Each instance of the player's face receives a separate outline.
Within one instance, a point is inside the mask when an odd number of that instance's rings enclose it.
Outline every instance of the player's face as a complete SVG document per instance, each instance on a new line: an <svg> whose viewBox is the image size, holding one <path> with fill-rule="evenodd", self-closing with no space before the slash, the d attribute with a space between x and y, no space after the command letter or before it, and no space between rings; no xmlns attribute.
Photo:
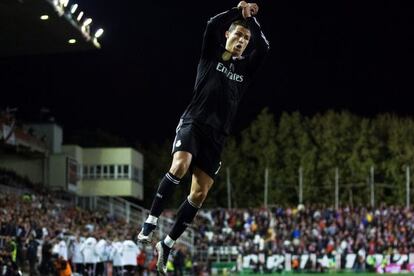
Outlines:
<svg viewBox="0 0 414 276"><path fill-rule="evenodd" d="M228 31L227 30L225 35L227 39L226 44L226 50L232 54L233 56L240 57L243 53L247 46L250 40L251 35L250 30L242 26L238 25L230 32Z"/></svg>

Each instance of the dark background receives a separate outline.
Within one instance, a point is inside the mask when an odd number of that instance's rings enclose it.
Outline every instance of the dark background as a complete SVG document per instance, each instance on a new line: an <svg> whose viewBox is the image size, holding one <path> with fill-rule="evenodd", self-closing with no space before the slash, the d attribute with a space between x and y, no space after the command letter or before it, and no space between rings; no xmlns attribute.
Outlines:
<svg viewBox="0 0 414 276"><path fill-rule="evenodd" d="M62 126L66 135L71 135L81 129L101 129L125 138L130 142L161 142L168 138L172 140L179 117L191 99L202 37L207 20L215 14L237 5L238 1L133 1L83 0L77 2L87 15L93 18L93 26L106 29L101 41L102 49L73 53L10 57L0 59L0 107L18 107L17 117L26 120L39 120L39 109L45 106ZM271 45L271 52L251 88L242 101L234 128L234 134L246 127L264 107L268 107L277 117L284 111L298 111L307 116L330 109L339 110L346 109L361 116L372 117L379 113L391 112L403 116L414 116L414 109L411 94L413 90L413 10L407 1L359 1L355 0L331 1L268 0L257 2L260 8L258 18L265 34Z"/></svg>

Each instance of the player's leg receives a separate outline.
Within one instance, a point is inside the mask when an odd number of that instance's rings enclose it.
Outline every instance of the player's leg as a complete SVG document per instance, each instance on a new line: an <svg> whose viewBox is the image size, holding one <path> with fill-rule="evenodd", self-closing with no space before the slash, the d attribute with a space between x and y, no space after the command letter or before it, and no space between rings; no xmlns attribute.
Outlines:
<svg viewBox="0 0 414 276"><path fill-rule="evenodd" d="M146 243L150 243L152 238L152 234L156 227L158 218L161 214L165 207L166 202L170 199L174 191L175 187L179 184L182 177L186 174L191 163L192 158L192 154L188 152L182 151L178 151L173 154L173 159L172 164L169 170L165 176L164 176L159 185L155 196L154 197L150 211L150 213L143 226L138 236L138 241Z"/></svg>
<svg viewBox="0 0 414 276"><path fill-rule="evenodd" d="M167 263L169 254L175 242L192 222L198 211L201 208L202 204L206 198L208 193L214 182L213 178L202 170L196 167L194 170L192 178L191 191L187 198L178 209L175 223L169 234L164 240L157 243L156 248L158 255L157 268L160 273L166 273L167 269Z"/></svg>
<svg viewBox="0 0 414 276"><path fill-rule="evenodd" d="M138 241L146 243L151 242L152 234L156 227L158 218L164 209L166 203L171 196L176 187L180 183L181 179L187 172L194 157L197 153L197 145L194 131L191 123L184 123L181 119L177 127L176 134L172 149L173 160L169 172L164 177L160 183L157 192L154 197L149 216L146 220L138 236Z"/></svg>

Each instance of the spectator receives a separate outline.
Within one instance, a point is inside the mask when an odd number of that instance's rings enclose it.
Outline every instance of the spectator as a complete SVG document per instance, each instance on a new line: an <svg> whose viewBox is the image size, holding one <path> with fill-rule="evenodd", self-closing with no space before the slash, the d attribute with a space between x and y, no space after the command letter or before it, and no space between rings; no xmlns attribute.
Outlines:
<svg viewBox="0 0 414 276"><path fill-rule="evenodd" d="M123 246L122 241L121 243L117 237L114 240L111 252L110 259L111 259L113 264L113 268L114 276L119 276L123 275L123 271L122 254L122 250Z"/></svg>
<svg viewBox="0 0 414 276"><path fill-rule="evenodd" d="M174 275L177 276L177 275L182 276L183 274L184 263L185 257L183 250L181 247L177 247L176 251L175 252L173 261L174 269Z"/></svg>
<svg viewBox="0 0 414 276"><path fill-rule="evenodd" d="M101 237L95 246L95 252L97 256L96 271L96 276L103 276L104 274L105 267L104 264L106 263L107 259L106 252L107 242L101 235Z"/></svg>
<svg viewBox="0 0 414 276"><path fill-rule="evenodd" d="M98 261L98 255L96 254L95 247L97 242L94 236L91 237L87 238L83 244L81 246L80 251L83 256L85 267L85 269L86 273L95 275L96 269L96 264Z"/></svg>
<svg viewBox="0 0 414 276"><path fill-rule="evenodd" d="M80 237L79 234L76 234L75 238L70 244L69 250L70 250L72 257L73 271L76 273L83 274L84 268L84 260L83 255L80 250L85 239Z"/></svg>
<svg viewBox="0 0 414 276"><path fill-rule="evenodd" d="M72 274L71 268L68 262L61 256L57 256L57 257L54 262L55 272L56 270L56 275L61 276L71 276Z"/></svg>
<svg viewBox="0 0 414 276"><path fill-rule="evenodd" d="M127 272L126 276L127 275L131 275L130 276L134 275L136 270L137 264L137 258L140 252L140 251L137 245L131 240L126 240L123 242L122 253L122 263L124 268Z"/></svg>
<svg viewBox="0 0 414 276"><path fill-rule="evenodd" d="M146 255L145 250L140 250L140 252L137 258L138 272L140 276L143 276L145 271Z"/></svg>
<svg viewBox="0 0 414 276"><path fill-rule="evenodd" d="M38 251L39 243L36 239L32 238L31 238L28 243L27 246L26 256L29 262L29 272L30 276L34 276L38 275L37 271L38 257L37 253Z"/></svg>

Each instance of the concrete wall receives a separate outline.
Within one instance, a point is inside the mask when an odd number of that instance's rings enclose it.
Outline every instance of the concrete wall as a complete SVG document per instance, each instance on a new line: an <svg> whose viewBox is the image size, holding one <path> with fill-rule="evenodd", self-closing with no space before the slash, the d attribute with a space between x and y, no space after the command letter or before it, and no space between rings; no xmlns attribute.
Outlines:
<svg viewBox="0 0 414 276"><path fill-rule="evenodd" d="M15 171L19 175L28 177L32 183L40 183L44 184L46 181L45 171L44 170L46 163L45 159L42 157L37 158L33 157L26 157L21 155L13 154L0 154L0 167Z"/></svg>
<svg viewBox="0 0 414 276"><path fill-rule="evenodd" d="M136 185L138 184L130 180L83 180L81 185L78 190L78 195L83 196L133 196L142 199L143 196L142 191L142 186Z"/></svg>
<svg viewBox="0 0 414 276"><path fill-rule="evenodd" d="M132 163L134 151L130 148L83 148L83 163L86 164L128 164Z"/></svg>
<svg viewBox="0 0 414 276"><path fill-rule="evenodd" d="M63 146L62 147L62 152L66 153L69 156L74 159L80 164L82 163L83 153L83 148L77 145L65 145Z"/></svg>
<svg viewBox="0 0 414 276"><path fill-rule="evenodd" d="M61 153L62 150L63 132L62 128L59 125L52 123L49 124L47 123L43 124L30 124L26 126L33 128L35 131L37 136L40 137L44 135L46 136L46 143L51 153Z"/></svg>
<svg viewBox="0 0 414 276"><path fill-rule="evenodd" d="M49 159L49 187L52 189L61 189L66 190L67 186L66 171L67 163L66 164L67 155L65 154L54 154L56 155L51 155Z"/></svg>

